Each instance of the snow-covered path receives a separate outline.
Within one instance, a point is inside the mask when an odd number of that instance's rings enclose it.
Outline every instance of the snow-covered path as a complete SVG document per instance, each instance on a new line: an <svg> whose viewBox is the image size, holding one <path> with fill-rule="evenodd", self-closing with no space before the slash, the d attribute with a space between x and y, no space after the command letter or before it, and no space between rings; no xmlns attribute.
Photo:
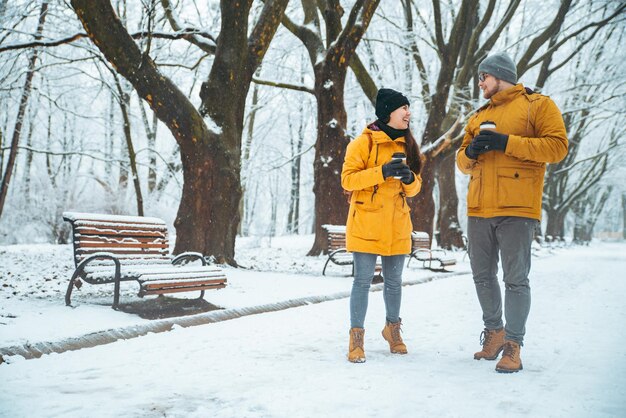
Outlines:
<svg viewBox="0 0 626 418"><path fill-rule="evenodd" d="M473 361L483 323L469 274L404 288L402 313L404 337L410 352L405 356L391 355L380 333L385 318L381 292L371 294L365 341L367 363L355 365L346 362L348 299L340 300L158 334L34 360L17 361L0 366L0 416L13 417L93 416L170 417L349 417L360 416L383 417L447 416L480 417L504 416L543 417L617 417L626 415L626 303L626 243L570 248L548 258L534 259L531 281L533 300L522 357L525 369L518 374L502 375L494 372L495 362Z"/></svg>

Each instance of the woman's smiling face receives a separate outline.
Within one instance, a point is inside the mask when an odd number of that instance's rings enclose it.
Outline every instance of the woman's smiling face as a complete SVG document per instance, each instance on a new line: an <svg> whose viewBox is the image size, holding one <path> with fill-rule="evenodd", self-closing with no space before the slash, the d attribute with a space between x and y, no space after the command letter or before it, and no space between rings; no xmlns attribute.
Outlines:
<svg viewBox="0 0 626 418"><path fill-rule="evenodd" d="M410 110L409 105L404 105L394 110L390 115L390 119L387 125L395 129L402 130L408 129L410 120L411 113Z"/></svg>

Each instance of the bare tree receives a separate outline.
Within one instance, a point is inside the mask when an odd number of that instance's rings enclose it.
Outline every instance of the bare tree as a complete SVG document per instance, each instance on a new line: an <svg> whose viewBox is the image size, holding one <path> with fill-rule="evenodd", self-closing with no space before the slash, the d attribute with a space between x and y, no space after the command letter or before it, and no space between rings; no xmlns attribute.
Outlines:
<svg viewBox="0 0 626 418"><path fill-rule="evenodd" d="M34 49L31 53L28 64L28 68L25 79L15 124L12 137L10 152L0 184L0 216L2 215L4 206L6 199L10 182L14 168L17 155L24 118L31 93L32 83L36 70L36 64L39 52L39 49ZM35 36L35 40L41 40L48 8L48 2L44 1L41 6L39 14L39 19Z"/></svg>
<svg viewBox="0 0 626 418"><path fill-rule="evenodd" d="M326 237L322 224L344 224L347 204L342 192L339 177L342 167L344 153L349 140L346 133L347 118L344 101L344 89L347 69L380 1L381 0L358 0L354 3L344 27L341 21L344 11L339 0L328 0L317 2L313 0L302 0L305 21L300 26L284 16L283 25L302 41L308 52L315 75L314 92L317 102L317 128L316 151L314 163L315 225L315 242L307 255L317 255L326 249ZM320 14L325 23L325 37L321 33ZM363 69L361 75L368 73Z"/></svg>
<svg viewBox="0 0 626 418"><path fill-rule="evenodd" d="M573 242L578 243L589 243L593 235L593 231L598 219L604 208L604 206L612 191L612 185L598 190L593 190L582 199L577 200L574 204L572 209L575 215L575 220Z"/></svg>
<svg viewBox="0 0 626 418"><path fill-rule="evenodd" d="M422 173L423 181L422 191L413 202L414 224L418 229L433 233L435 204L432 194L436 183L440 187L439 199L438 227L440 234L440 245L446 247L459 246L461 242L461 232L458 226L458 200L454 186L454 160L449 156L456 151L444 141L442 147L433 146L441 136L443 131L448 130L459 120L460 115L467 114L471 106L469 85L474 79L478 63L489 53L514 17L521 1L510 1L487 37L481 42L482 35L496 15L496 0L490 0L481 14L479 1L462 0L451 22L447 41L444 35L444 16L441 11L441 2L433 0L434 33L430 33L423 17L420 21L429 35L430 42L436 49L440 64L436 85L429 87L426 66L417 42L411 43L411 50L422 82L422 95L427 107L428 116L422 139L422 145L425 149L426 163ZM562 29L567 15L571 11L572 0L562 0L554 18L541 30L522 43L526 46L517 65L519 75L542 63L539 79L544 83L548 76L564 66L603 26L623 13L624 6L620 6L606 17L599 20L593 20L576 28ZM565 45L569 45L573 42L579 42L563 61L550 65L553 54ZM407 25L413 25L412 10L419 14L419 10L409 1L404 3ZM474 87L474 96L478 93Z"/></svg>
<svg viewBox="0 0 626 418"><path fill-rule="evenodd" d="M287 0L266 1L256 24L248 36L248 23L252 0L235 3L225 0L220 1L222 27L217 42L214 61L208 79L202 86L201 93L202 104L199 112L171 81L161 74L151 57L148 43L144 51L140 50L116 15L108 0L72 0L72 4L89 37L122 76L130 82L142 98L147 101L160 120L170 129L180 147L184 182L181 200L176 221L177 237L174 251L178 253L189 250L198 251L214 257L218 262L226 262L235 265L234 252L235 237L239 221L238 207L241 196L240 177L240 154L245 100L253 74L261 61L284 13ZM225 91L229 92L229 100L222 100Z"/></svg>

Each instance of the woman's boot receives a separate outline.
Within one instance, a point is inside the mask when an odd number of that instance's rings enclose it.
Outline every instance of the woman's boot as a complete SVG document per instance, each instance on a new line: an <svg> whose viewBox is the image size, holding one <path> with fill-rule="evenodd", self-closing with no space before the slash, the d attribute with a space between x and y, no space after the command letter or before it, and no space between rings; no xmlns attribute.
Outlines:
<svg viewBox="0 0 626 418"><path fill-rule="evenodd" d="M403 354L407 354L407 348L402 339L400 334L401 330L401 320L396 323L387 322L382 332L383 338L389 342L390 348L391 353Z"/></svg>
<svg viewBox="0 0 626 418"><path fill-rule="evenodd" d="M350 362L357 363L362 363L366 361L363 345L364 345L364 328L350 328L350 337L348 359Z"/></svg>

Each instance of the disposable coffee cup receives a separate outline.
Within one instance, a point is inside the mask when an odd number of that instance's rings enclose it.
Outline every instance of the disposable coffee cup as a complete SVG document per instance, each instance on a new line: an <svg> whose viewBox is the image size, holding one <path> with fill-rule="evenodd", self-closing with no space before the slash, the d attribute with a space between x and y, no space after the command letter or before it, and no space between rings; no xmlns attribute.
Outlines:
<svg viewBox="0 0 626 418"><path fill-rule="evenodd" d="M397 152L392 155L392 161L394 161L401 160L403 164L406 164L406 156L404 153L400 152ZM400 179L403 177L399 176L394 176L395 179Z"/></svg>
<svg viewBox="0 0 626 418"><path fill-rule="evenodd" d="M490 130L494 131L496 130L496 126L495 122L489 121L485 121L480 124L480 130Z"/></svg>

